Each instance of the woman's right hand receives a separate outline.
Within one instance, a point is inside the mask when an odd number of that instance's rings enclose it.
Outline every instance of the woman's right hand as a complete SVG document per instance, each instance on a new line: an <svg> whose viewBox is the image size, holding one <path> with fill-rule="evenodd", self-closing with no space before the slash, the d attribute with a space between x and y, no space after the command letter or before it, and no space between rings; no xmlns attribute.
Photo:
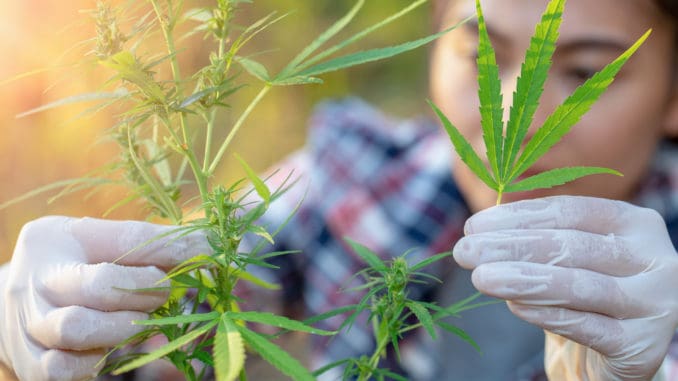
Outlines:
<svg viewBox="0 0 678 381"><path fill-rule="evenodd" d="M99 362L107 350L140 330L132 321L147 318L149 312L162 305L167 299L167 292L133 292L128 290L156 287L168 269L195 255L208 252L209 247L203 235L194 233L183 236L172 231L177 228L134 221L115 221L86 218L54 217L42 218L26 224L20 234L11 262L0 269L0 361L12 369L21 381L64 380L84 380L94 378L102 366Z"/></svg>

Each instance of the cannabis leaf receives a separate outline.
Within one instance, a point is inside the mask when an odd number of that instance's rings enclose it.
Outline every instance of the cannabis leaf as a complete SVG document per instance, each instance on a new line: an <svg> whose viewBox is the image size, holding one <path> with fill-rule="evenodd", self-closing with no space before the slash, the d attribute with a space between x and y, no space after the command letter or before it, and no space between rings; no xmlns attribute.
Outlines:
<svg viewBox="0 0 678 381"><path fill-rule="evenodd" d="M441 121L462 161L486 184L497 193L497 205L501 202L503 193L549 188L592 174L606 174L622 175L617 171L608 168L579 166L552 169L523 179L517 179L525 172L569 131L591 107L613 81L620 69L650 34L650 29L616 59L577 88L547 119L525 145L524 141L535 114L552 61L566 0L551 0L541 18L530 41L516 86L508 121L504 125L500 76L494 50L491 44L479 0L476 0L479 39L477 64L481 121L488 165L474 150L471 145L435 104L428 102Z"/></svg>

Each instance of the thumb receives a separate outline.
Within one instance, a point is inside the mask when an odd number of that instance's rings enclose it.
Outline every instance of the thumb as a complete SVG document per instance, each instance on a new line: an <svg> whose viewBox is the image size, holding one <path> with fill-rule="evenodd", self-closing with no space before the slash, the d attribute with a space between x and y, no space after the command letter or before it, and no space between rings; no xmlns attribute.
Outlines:
<svg viewBox="0 0 678 381"><path fill-rule="evenodd" d="M117 221L88 218L81 219L72 219L69 224L71 234L81 245L88 263L95 263L114 262L122 265L139 266L157 266L163 268L171 268L184 261L200 254L212 252L204 233L196 228L154 224L140 221Z"/></svg>

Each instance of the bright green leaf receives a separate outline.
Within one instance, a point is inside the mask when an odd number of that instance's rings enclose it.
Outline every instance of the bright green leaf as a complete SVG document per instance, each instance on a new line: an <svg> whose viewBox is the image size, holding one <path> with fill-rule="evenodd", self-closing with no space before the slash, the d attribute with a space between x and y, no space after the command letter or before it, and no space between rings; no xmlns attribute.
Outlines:
<svg viewBox="0 0 678 381"><path fill-rule="evenodd" d="M294 320L281 316L266 312L250 311L248 312L231 312L227 313L229 318L236 320L243 320L249 322L264 324L268 325L293 331L305 332L318 335L332 335L337 332L323 330L310 326L299 321Z"/></svg>
<svg viewBox="0 0 678 381"><path fill-rule="evenodd" d="M347 14L337 21L324 32L322 33L293 59L290 62L281 72L279 76L280 78L284 78L295 70L299 64L300 64L321 46L347 26L355 16L364 4L365 0L358 0L352 8Z"/></svg>
<svg viewBox="0 0 678 381"><path fill-rule="evenodd" d="M238 278L246 281L250 283L269 290L278 290L282 287L280 285L268 282L254 275L249 272L240 270L233 271Z"/></svg>
<svg viewBox="0 0 678 381"><path fill-rule="evenodd" d="M268 231L263 227L258 225L251 225L247 227L247 231L265 239L265 240L271 244L274 244L274 241L272 237Z"/></svg>
<svg viewBox="0 0 678 381"><path fill-rule="evenodd" d="M315 77L307 76L292 76L294 77L273 80L272 84L278 86L290 86L294 85L313 84L322 84L323 80Z"/></svg>
<svg viewBox="0 0 678 381"><path fill-rule="evenodd" d="M134 360L115 370L112 374L117 375L127 372L145 365L151 362L161 358L170 353L193 341L201 336L211 329L220 321L217 319L191 331L184 335L149 353L141 356Z"/></svg>
<svg viewBox="0 0 678 381"><path fill-rule="evenodd" d="M242 57L237 57L236 61L241 64L246 71L255 77L264 82L269 82L270 78L267 69L260 63L248 58Z"/></svg>
<svg viewBox="0 0 678 381"><path fill-rule="evenodd" d="M561 185L585 176L596 174L611 174L621 176L623 175L619 172L611 169L598 167L566 167L546 171L519 181L509 185L505 188L505 192L516 192L544 188L550 188L554 186Z"/></svg>
<svg viewBox="0 0 678 381"><path fill-rule="evenodd" d="M455 148L455 150L462 160L484 183L494 190L498 190L498 185L492 177L482 160L461 133L449 120L436 105L429 101L428 102L433 109L443 124Z"/></svg>
<svg viewBox="0 0 678 381"><path fill-rule="evenodd" d="M500 169L502 165L503 133L503 108L499 70L496 62L495 53L490 41L481 8L480 0L476 0L479 39L478 46L477 68L478 74L478 94L480 103L481 125L486 148L486 154L496 181L500 181Z"/></svg>
<svg viewBox="0 0 678 381"><path fill-rule="evenodd" d="M613 81L615 76L625 63L647 38L652 30L649 30L641 37L627 50L611 63L580 86L547 119L544 124L534 135L525 147L507 181L511 181L527 170L533 164L565 135L569 132L572 126L578 122L582 115L586 113L594 103Z"/></svg>
<svg viewBox="0 0 678 381"><path fill-rule="evenodd" d="M196 314L182 315L178 316L143 320L138 320L134 321L134 324L141 325L176 325L216 320L219 316L219 313L215 312L210 312L208 313L200 313Z"/></svg>
<svg viewBox="0 0 678 381"><path fill-rule="evenodd" d="M507 135L504 143L503 156L503 167L501 171L501 179L505 178L514 162L522 143L533 120L548 73L552 63L551 59L555 50L555 44L559 35L559 28L561 23L565 0L551 1L537 26L534 35L527 50L516 85L516 91L514 95L507 127Z"/></svg>
<svg viewBox="0 0 678 381"><path fill-rule="evenodd" d="M71 104L106 99L121 99L129 95L129 92L124 88L120 88L112 92L101 92L81 94L64 98L41 106L21 113L16 116L18 118L24 117L59 107Z"/></svg>
<svg viewBox="0 0 678 381"><path fill-rule="evenodd" d="M453 29L452 27L438 33L416 40L390 47L380 48L350 54L333 59L313 66L295 74L299 76L313 76L346 68L366 63L384 59L418 48L431 42Z"/></svg>
<svg viewBox="0 0 678 381"><path fill-rule="evenodd" d="M214 367L217 381L231 381L236 379L239 375L244 366L245 360L245 350L242 337L234 322L223 314L216 332L213 351Z"/></svg>
<svg viewBox="0 0 678 381"><path fill-rule="evenodd" d="M240 162L245 171L249 179L252 183L258 195L262 198L265 203L269 203L271 198L271 194L269 188L265 184L261 178L259 178L249 165L245 162L243 158L236 154L235 155L236 159Z"/></svg>
<svg viewBox="0 0 678 381"><path fill-rule="evenodd" d="M333 46L321 52L315 56L301 64L298 68L302 70L322 60L360 40L379 29L393 22L417 8L429 0L417 0L394 14L367 28L353 35L340 43Z"/></svg>

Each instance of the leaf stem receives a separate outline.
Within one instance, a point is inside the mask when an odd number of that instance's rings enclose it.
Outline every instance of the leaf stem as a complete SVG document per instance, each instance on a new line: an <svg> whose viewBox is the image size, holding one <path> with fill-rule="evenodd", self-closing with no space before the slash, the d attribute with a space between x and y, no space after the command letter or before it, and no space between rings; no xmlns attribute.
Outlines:
<svg viewBox="0 0 678 381"><path fill-rule="evenodd" d="M236 122L226 138L220 147L210 166L205 174L210 176L214 171L221 160L228 146L249 115L262 98L266 95L271 88L271 83L266 83L265 85L251 102Z"/></svg>
<svg viewBox="0 0 678 381"><path fill-rule="evenodd" d="M211 155L212 145L212 138L217 109L213 108L210 113L207 123L206 133L204 154L202 170L204 174L207 171L209 163L209 159Z"/></svg>

